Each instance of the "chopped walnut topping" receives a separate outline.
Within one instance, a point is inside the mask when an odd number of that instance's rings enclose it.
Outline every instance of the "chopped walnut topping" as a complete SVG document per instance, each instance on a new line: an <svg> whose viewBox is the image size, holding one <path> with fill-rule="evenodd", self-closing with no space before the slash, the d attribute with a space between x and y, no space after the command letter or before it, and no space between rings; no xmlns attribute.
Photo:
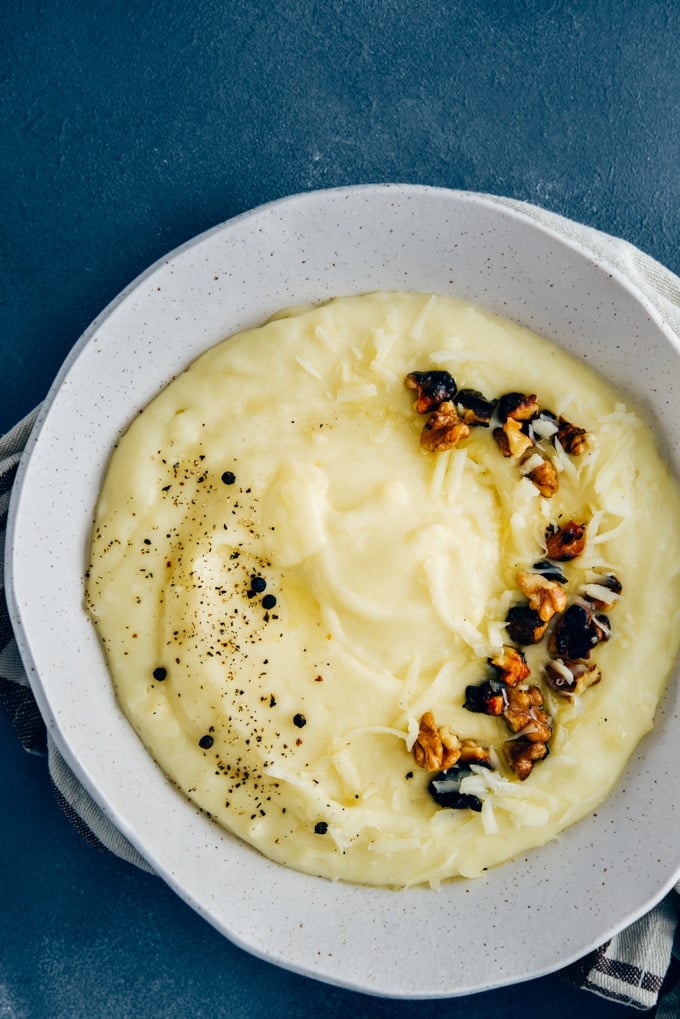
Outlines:
<svg viewBox="0 0 680 1019"><path fill-rule="evenodd" d="M432 712L425 712L420 720L419 734L412 748L413 757L417 765L429 771L436 771L445 770L457 763L461 756L461 742L453 731L447 725L438 729Z"/></svg>
<svg viewBox="0 0 680 1019"><path fill-rule="evenodd" d="M449 372L440 370L434 370L425 372L414 371L408 374L405 379L406 388L417 390L417 399L414 406L418 413L424 414L437 409L442 403L454 400L457 390L456 382Z"/></svg>
<svg viewBox="0 0 680 1019"><path fill-rule="evenodd" d="M460 420L452 402L446 401L439 405L439 408L431 413L422 431L420 442L425 449L432 452L441 452L451 449L461 440L467 437L470 432L469 426Z"/></svg>
<svg viewBox="0 0 680 1019"><path fill-rule="evenodd" d="M489 663L498 671L501 680L510 686L515 686L530 676L530 670L523 652L505 644L499 653L494 657L488 659Z"/></svg>
<svg viewBox="0 0 680 1019"><path fill-rule="evenodd" d="M611 633L611 625L609 619L603 615L594 616L588 603L574 602L558 620L550 637L549 646L550 652L560 657L575 660L589 658L591 651L598 643L608 640Z"/></svg>
<svg viewBox="0 0 680 1019"><path fill-rule="evenodd" d="M504 746L509 765L520 781L524 781L532 771L535 763L545 758L549 754L547 743L539 742L531 743L523 739L507 741Z"/></svg>
<svg viewBox="0 0 680 1019"><path fill-rule="evenodd" d="M519 733L531 743L540 742L548 742L552 735L552 726L549 717L543 709L543 697L539 687L530 687L526 689L508 688L508 703L503 713L505 720L512 732Z"/></svg>
<svg viewBox="0 0 680 1019"><path fill-rule="evenodd" d="M583 596L597 608L608 608L616 602L622 593L623 589L622 584L614 574L601 575L596 574L594 579L590 580L583 589Z"/></svg>
<svg viewBox="0 0 680 1019"><path fill-rule="evenodd" d="M494 429L493 436L501 451L505 457L518 457L535 445L532 438L522 430L522 423L514 418L508 418L501 428Z"/></svg>
<svg viewBox="0 0 680 1019"><path fill-rule="evenodd" d="M547 560L541 560L534 563L532 569L546 578L564 584L568 581L562 570L557 564Z"/></svg>
<svg viewBox="0 0 680 1019"><path fill-rule="evenodd" d="M527 450L522 464L526 469L522 471L532 482L543 497L550 498L559 491L559 479L557 471L553 463L548 459Z"/></svg>
<svg viewBox="0 0 680 1019"><path fill-rule="evenodd" d="M470 685L466 687L466 698L463 706L468 710L492 716L501 716L507 704L507 685L499 679L490 679L478 685Z"/></svg>
<svg viewBox="0 0 680 1019"><path fill-rule="evenodd" d="M508 458L512 455L507 435L506 435L502 427L498 427L493 430L492 435L504 457Z"/></svg>
<svg viewBox="0 0 680 1019"><path fill-rule="evenodd" d="M547 555L551 559L563 562L572 560L582 553L585 547L586 539L586 525L570 521L559 529L554 525L550 525L545 532L546 547Z"/></svg>
<svg viewBox="0 0 680 1019"><path fill-rule="evenodd" d="M488 427L492 415L498 402L497 400L487 400L479 391L470 389L462 389L457 394L455 400L456 409L461 419L467 424L474 426Z"/></svg>
<svg viewBox="0 0 680 1019"><path fill-rule="evenodd" d="M596 664L585 661L574 661L559 658L549 660L544 666L545 675L549 685L558 694L569 699L579 695L586 689L599 683L602 678L602 672Z"/></svg>
<svg viewBox="0 0 680 1019"><path fill-rule="evenodd" d="M465 739L461 741L460 752L460 764L477 764L491 766L491 761L489 748L481 745L472 739Z"/></svg>
<svg viewBox="0 0 680 1019"><path fill-rule="evenodd" d="M538 612L525 603L510 608L506 618L508 636L516 643L523 645L529 645L539 643L546 631L548 623L542 620Z"/></svg>
<svg viewBox="0 0 680 1019"><path fill-rule="evenodd" d="M499 400L498 409L499 415L502 421L513 419L517 421L528 421L539 413L539 406L535 394L527 395L520 393L514 392L503 395Z"/></svg>
<svg viewBox="0 0 680 1019"><path fill-rule="evenodd" d="M589 433L584 429L574 425L560 415L556 437L566 452L571 455L577 456L581 455L589 443L590 439Z"/></svg>
<svg viewBox="0 0 680 1019"><path fill-rule="evenodd" d="M536 611L543 622L547 622L556 614L562 613L566 607L566 594L563 585L538 573L526 572L519 572L517 576L517 582L520 589L527 597L529 606L532 610Z"/></svg>
<svg viewBox="0 0 680 1019"><path fill-rule="evenodd" d="M463 780L473 774L471 767L462 763L437 774L432 778L428 786L428 791L434 800L439 806L451 809L470 809L476 812L481 812L483 804L481 799L473 794L461 792L461 784ZM485 767L492 768L490 761L481 760L477 762L471 760L471 764L477 763Z"/></svg>

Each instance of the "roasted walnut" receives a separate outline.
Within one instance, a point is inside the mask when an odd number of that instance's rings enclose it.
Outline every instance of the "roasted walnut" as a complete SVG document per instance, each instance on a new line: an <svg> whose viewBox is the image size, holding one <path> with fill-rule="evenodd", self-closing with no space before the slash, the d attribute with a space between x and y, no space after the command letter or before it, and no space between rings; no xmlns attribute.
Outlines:
<svg viewBox="0 0 680 1019"><path fill-rule="evenodd" d="M532 570L540 574L547 579L563 584L566 584L567 579L564 573L558 565L547 560L541 560L533 563Z"/></svg>
<svg viewBox="0 0 680 1019"><path fill-rule="evenodd" d="M480 798L472 794L461 793L460 786L463 779L473 774L469 766L459 764L434 776L428 786L428 791L436 803L440 806L455 809L463 809L467 808L477 812L481 811L482 805ZM478 762L489 768L484 762Z"/></svg>
<svg viewBox="0 0 680 1019"><path fill-rule="evenodd" d="M584 429L574 425L564 418L560 416L556 436L565 451L571 455L577 456L582 454L588 444L589 438L589 433Z"/></svg>
<svg viewBox="0 0 680 1019"><path fill-rule="evenodd" d="M509 417L504 423L502 427L494 429L492 434L504 457L518 457L534 446L532 438L523 430L521 422Z"/></svg>
<svg viewBox="0 0 680 1019"><path fill-rule="evenodd" d="M567 659L550 659L544 666L544 672L548 683L553 690L560 695L569 699L581 694L585 689L600 682L602 678L602 673L596 664L585 661L571 661Z"/></svg>
<svg viewBox="0 0 680 1019"><path fill-rule="evenodd" d="M542 620L538 612L533 609L527 604L520 604L510 608L506 618L508 636L516 643L523 645L537 644L545 634L548 624Z"/></svg>
<svg viewBox="0 0 680 1019"><path fill-rule="evenodd" d="M507 692L508 688L503 681L496 679L490 679L478 685L470 685L466 687L466 698L463 706L469 711L495 716L501 716L507 704Z"/></svg>
<svg viewBox="0 0 680 1019"><path fill-rule="evenodd" d="M588 658L593 648L599 643L608 639L611 633L610 620L604 615L595 616L587 604L573 603L557 621L550 638L550 651L559 657L574 660Z"/></svg>
<svg viewBox="0 0 680 1019"><path fill-rule="evenodd" d="M469 426L459 419L454 406L452 402L445 402L440 405L438 410L431 413L422 431L420 441L422 447L431 452L441 452L451 449L461 440L467 437L470 431Z"/></svg>
<svg viewBox="0 0 680 1019"><path fill-rule="evenodd" d="M540 412L536 396L535 394L528 395L516 392L512 392L503 395L498 402L498 412L501 420L505 422L509 418L519 421L528 421Z"/></svg>
<svg viewBox="0 0 680 1019"><path fill-rule="evenodd" d="M448 727L437 727L434 717L432 712L425 712L421 718L418 736L412 748L413 757L417 765L429 771L445 770L455 764L461 756L461 744L456 734Z"/></svg>
<svg viewBox="0 0 680 1019"><path fill-rule="evenodd" d="M465 739L461 741L460 752L460 764L479 764L487 767L491 767L490 752L488 747L484 747L472 739Z"/></svg>
<svg viewBox="0 0 680 1019"><path fill-rule="evenodd" d="M523 652L505 644L499 653L487 661L498 671L498 678L508 685L515 686L530 676L530 670Z"/></svg>
<svg viewBox="0 0 680 1019"><path fill-rule="evenodd" d="M548 622L556 614L563 612L566 607L566 592L561 583L550 579L539 573L521 571L517 576L517 582L520 589L528 599L529 608L537 612L543 622Z"/></svg>
<svg viewBox="0 0 680 1019"><path fill-rule="evenodd" d="M521 464L523 474L530 479L543 497L550 498L556 494L559 489L559 479L557 471L554 465L550 460L528 450L525 454Z"/></svg>
<svg viewBox="0 0 680 1019"><path fill-rule="evenodd" d="M526 689L510 688L508 692L508 703L502 715L512 732L517 733L522 732L523 737L532 743L537 742L548 742L552 735L552 725L549 717L543 709L543 695L538 687L530 687Z"/></svg>
<svg viewBox="0 0 680 1019"><path fill-rule="evenodd" d="M470 389L460 389L455 398L455 405L460 418L468 425L475 426L488 427L491 418L498 402L497 400L487 400L479 391Z"/></svg>
<svg viewBox="0 0 680 1019"><path fill-rule="evenodd" d="M582 553L585 547L586 539L586 525L571 521L559 528L550 524L545 533L547 557L562 562L572 560Z"/></svg>
<svg viewBox="0 0 680 1019"><path fill-rule="evenodd" d="M456 382L449 372L440 370L423 372L413 371L406 376L405 383L407 388L417 390L417 399L415 403L415 408L418 413L424 414L437 409L443 402L452 401L456 395L457 389Z"/></svg>
<svg viewBox="0 0 680 1019"><path fill-rule="evenodd" d="M533 769L535 763L545 758L549 753L547 744L540 742L532 743L523 738L507 741L503 746L511 769L521 781L525 780Z"/></svg>
<svg viewBox="0 0 680 1019"><path fill-rule="evenodd" d="M586 584L583 590L584 597L597 608L609 608L618 598L621 595L623 588L621 583L615 575L611 574L600 575L595 579Z"/></svg>

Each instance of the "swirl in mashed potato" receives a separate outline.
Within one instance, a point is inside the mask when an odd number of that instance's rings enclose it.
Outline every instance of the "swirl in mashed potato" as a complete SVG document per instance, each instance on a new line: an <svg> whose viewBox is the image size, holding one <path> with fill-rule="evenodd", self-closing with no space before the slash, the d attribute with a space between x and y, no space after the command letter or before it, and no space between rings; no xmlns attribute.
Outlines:
<svg viewBox="0 0 680 1019"><path fill-rule="evenodd" d="M380 292L287 312L260 327L229 338L205 353L150 403L123 436L112 457L97 506L87 583L87 605L102 640L119 703L147 748L170 779L217 822L277 862L317 875L368 884L404 886L478 873L546 841L592 811L608 795L641 737L650 729L680 641L680 495L648 427L609 385L583 364L541 337L450 297ZM553 729L549 755L521 782L496 751L509 736L500 719L464 709L465 689L486 676L488 658L507 642L506 615L518 598L516 575L545 554L545 529L571 519L587 521L585 549L569 566L567 592L575 598L596 571L614 571L624 590L611 614L612 636L592 651L603 680L572 699L559 697L544 681L545 642L525 649L533 683L541 689ZM480 427L449 451L428 454L418 443L422 424L403 378L414 370L448 370L461 385L495 396L514 390L538 394L543 405L586 428L593 440L579 458L554 451L560 491L546 499ZM424 712L459 735L491 747L495 769L479 769L468 784L483 803L482 811L439 807L427 790L432 775L415 764L411 750Z"/></svg>

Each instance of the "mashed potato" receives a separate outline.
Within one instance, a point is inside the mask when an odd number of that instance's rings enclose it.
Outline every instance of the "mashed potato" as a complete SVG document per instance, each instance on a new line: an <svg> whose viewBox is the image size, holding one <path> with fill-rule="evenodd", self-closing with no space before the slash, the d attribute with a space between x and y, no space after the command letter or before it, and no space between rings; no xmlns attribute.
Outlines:
<svg viewBox="0 0 680 1019"><path fill-rule="evenodd" d="M450 297L380 292L287 312L259 328L229 338L202 355L137 417L112 455L97 508L86 589L87 606L100 635L120 704L149 751L170 779L217 822L278 862L314 874L368 884L402 886L472 875L543 843L589 813L607 796L641 737L649 730L680 640L680 496L647 426L599 376L546 340ZM510 765L509 747L532 740L532 725L512 731L506 719L466 708L467 692L499 674L488 662L509 644L507 612L525 600L516 578L546 556L546 536L571 520L585 524L585 546L575 559L560 564L567 604L581 604L612 573L623 586L604 609L610 625L587 658L602 680L574 696L562 696L546 680L557 613L540 641L521 648L531 673L519 686L538 688L552 732L546 755L522 781ZM420 440L427 415L417 413L406 375L440 370L490 399L509 393L536 394L540 406L586 430L589 440L580 455L569 455L547 427L534 439L559 479L559 491L542 495L516 455L502 455L496 419L440 452L424 450ZM489 766L463 770L461 790L474 807L441 807L427 790L434 774L413 757L427 712L445 741L470 739L489 751Z"/></svg>

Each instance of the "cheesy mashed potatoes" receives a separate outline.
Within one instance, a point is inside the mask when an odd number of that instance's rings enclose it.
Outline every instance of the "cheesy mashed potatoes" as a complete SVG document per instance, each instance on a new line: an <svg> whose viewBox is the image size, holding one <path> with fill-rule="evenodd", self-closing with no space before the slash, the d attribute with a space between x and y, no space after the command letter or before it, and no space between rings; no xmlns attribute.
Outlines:
<svg viewBox="0 0 680 1019"><path fill-rule="evenodd" d="M146 747L173 783L221 825L279 863L317 875L373 885L405 886L473 875L551 839L605 799L652 719L677 652L680 627L680 496L647 426L611 387L584 364L526 330L448 297L379 292L284 313L261 327L231 337L203 354L138 416L113 453L97 507L86 586L87 605L102 640L119 702ZM475 423L449 447L423 444L431 414L452 403L458 421L469 416L454 394L425 411L405 379L414 372L445 377L491 403L491 419ZM541 633L519 641L508 621L515 610L541 615L545 599L530 596L537 583L561 598ZM534 396L541 411L505 416L526 449L509 448L497 399L504 394ZM574 604L592 627L586 651L560 639L558 624ZM547 538L563 538L566 524L581 527L581 545L572 559L548 555ZM585 440L574 453L555 434L561 420L572 424ZM442 775L453 780L455 806L441 805L433 793ZM542 493L533 472L546 462L558 489ZM501 666L510 651L527 665L519 679ZM528 717L511 716L509 705L526 694ZM530 763L528 773L513 767L517 746ZM462 747L473 748L449 770L443 764ZM586 680L570 683L574 656Z"/></svg>

